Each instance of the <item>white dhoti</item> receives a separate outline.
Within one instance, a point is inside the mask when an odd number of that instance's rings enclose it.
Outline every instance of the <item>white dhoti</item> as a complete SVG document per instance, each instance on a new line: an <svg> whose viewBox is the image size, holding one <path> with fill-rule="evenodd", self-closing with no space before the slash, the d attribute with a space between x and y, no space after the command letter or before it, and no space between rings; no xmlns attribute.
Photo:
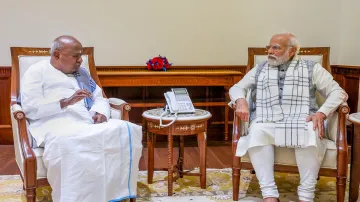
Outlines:
<svg viewBox="0 0 360 202"><path fill-rule="evenodd" d="M52 197L55 202L59 201L64 202L76 202L83 201L89 202L118 201L127 198L135 198L136 194L138 167L139 160L141 156L142 146L141 142L142 136L141 126L136 125L125 121L110 119L109 122L98 124L76 123L64 126L61 130L52 131L46 135L45 142L45 148L43 157L44 163L48 171L47 177L50 185L53 189Z"/></svg>

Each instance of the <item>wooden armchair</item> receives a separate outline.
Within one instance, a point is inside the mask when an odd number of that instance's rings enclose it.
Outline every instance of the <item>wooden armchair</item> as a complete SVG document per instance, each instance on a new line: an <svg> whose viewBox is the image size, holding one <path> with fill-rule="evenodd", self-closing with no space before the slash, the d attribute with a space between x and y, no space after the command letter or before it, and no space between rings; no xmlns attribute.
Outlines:
<svg viewBox="0 0 360 202"><path fill-rule="evenodd" d="M15 154L16 161L23 181L23 187L26 192L27 201L35 202L36 194L36 188L49 185L47 179L47 171L42 160L43 148L36 146L30 133L27 128L28 124L24 111L22 110L20 96L20 87L21 79L27 69L33 64L50 57L49 52L50 48L35 48L15 47L11 47L12 64L11 87L11 102L10 106L13 134ZM111 113L110 117L116 119L129 120L129 112L131 108L129 104L120 99L114 98L109 98L111 109ZM97 76L92 47L83 48L83 53L82 57L83 61L82 66L88 69L92 77L99 86L101 87L98 76Z"/></svg>
<svg viewBox="0 0 360 202"><path fill-rule="evenodd" d="M344 201L348 166L348 148L346 136L346 119L349 112L349 108L345 102L344 104L340 105L337 111L330 115L327 119L326 130L325 132L328 139L327 150L326 154L322 163L319 175L324 176L337 177L337 201ZM239 119L234 112L233 132L232 141L232 150L233 160L232 171L233 193L233 200L238 201L239 194L240 172L241 169L253 170L253 168L248 154L240 158L240 157L235 156L238 141L247 130L248 124ZM295 151L291 148L283 148L275 147L275 162L274 171L285 172L298 173L298 170L295 158ZM315 61L319 63L330 72L329 57L330 47L322 47L320 48L301 48L299 55L301 58ZM247 72L256 64L267 59L267 50L264 48L248 48L248 63ZM318 93L316 93L316 99L320 107L323 103L325 99ZM252 99L248 96L248 102Z"/></svg>

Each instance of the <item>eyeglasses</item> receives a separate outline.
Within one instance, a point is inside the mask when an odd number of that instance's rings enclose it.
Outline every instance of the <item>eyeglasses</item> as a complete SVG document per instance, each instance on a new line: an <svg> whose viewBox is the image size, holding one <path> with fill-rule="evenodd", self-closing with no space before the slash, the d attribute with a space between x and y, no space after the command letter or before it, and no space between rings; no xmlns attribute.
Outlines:
<svg viewBox="0 0 360 202"><path fill-rule="evenodd" d="M281 50L281 47L278 45L268 45L264 48L266 48L266 50L270 51L268 50L272 49L276 52ZM287 47L291 47L293 46L289 46Z"/></svg>

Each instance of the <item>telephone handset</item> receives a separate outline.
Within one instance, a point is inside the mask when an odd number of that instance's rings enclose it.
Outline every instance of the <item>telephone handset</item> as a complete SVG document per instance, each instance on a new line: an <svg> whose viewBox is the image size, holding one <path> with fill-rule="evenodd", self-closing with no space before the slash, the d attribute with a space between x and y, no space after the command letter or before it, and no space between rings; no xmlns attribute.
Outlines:
<svg viewBox="0 0 360 202"><path fill-rule="evenodd" d="M195 109L192 103L186 88L171 88L172 91L164 93L164 94L167 104L163 113L160 118L160 125L161 127L165 127L169 126L175 122L177 118L177 114L180 113L191 113L195 112ZM166 113L167 115L169 109L170 113L175 114L175 119L168 124L164 125L162 123L162 118Z"/></svg>
<svg viewBox="0 0 360 202"><path fill-rule="evenodd" d="M179 111L179 109L177 101L174 93L172 92L168 92L164 93L164 95L168 106L168 110L169 109L171 113L175 113Z"/></svg>

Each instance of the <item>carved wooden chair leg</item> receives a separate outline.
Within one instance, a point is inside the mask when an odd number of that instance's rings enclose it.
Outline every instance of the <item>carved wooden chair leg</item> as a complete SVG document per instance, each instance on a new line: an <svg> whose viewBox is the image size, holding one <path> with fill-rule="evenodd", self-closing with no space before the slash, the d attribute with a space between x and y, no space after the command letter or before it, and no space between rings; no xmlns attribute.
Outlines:
<svg viewBox="0 0 360 202"><path fill-rule="evenodd" d="M234 155L233 160L232 175L233 193L233 201L238 201L239 197L239 193L240 177L241 173L240 172L240 157L235 157Z"/></svg>
<svg viewBox="0 0 360 202"><path fill-rule="evenodd" d="M35 202L36 200L36 188L30 188L25 190L26 192L26 194L27 202Z"/></svg>
<svg viewBox="0 0 360 202"><path fill-rule="evenodd" d="M337 175L336 179L337 179L336 183L337 187L336 194L337 192L337 201L340 202L344 202L345 200L346 183L347 175L347 167L348 169L347 162L347 157L345 154L345 157L341 158L340 158L340 162L338 162L337 169ZM341 159L342 160L344 161L341 162ZM344 147L347 148L347 147L348 146Z"/></svg>
<svg viewBox="0 0 360 202"><path fill-rule="evenodd" d="M346 183L346 177L344 177L338 176L337 179L337 187L336 191L337 195L337 201L340 202L344 202L345 200Z"/></svg>
<svg viewBox="0 0 360 202"><path fill-rule="evenodd" d="M237 143L240 137L241 132L240 127L240 122L238 118L235 114L235 111L234 113L234 123L233 128L234 126L234 132L232 138L232 173L233 193L233 201L238 201L239 197L239 192L240 178L241 172L240 174L241 168L241 158L237 156L236 157Z"/></svg>

